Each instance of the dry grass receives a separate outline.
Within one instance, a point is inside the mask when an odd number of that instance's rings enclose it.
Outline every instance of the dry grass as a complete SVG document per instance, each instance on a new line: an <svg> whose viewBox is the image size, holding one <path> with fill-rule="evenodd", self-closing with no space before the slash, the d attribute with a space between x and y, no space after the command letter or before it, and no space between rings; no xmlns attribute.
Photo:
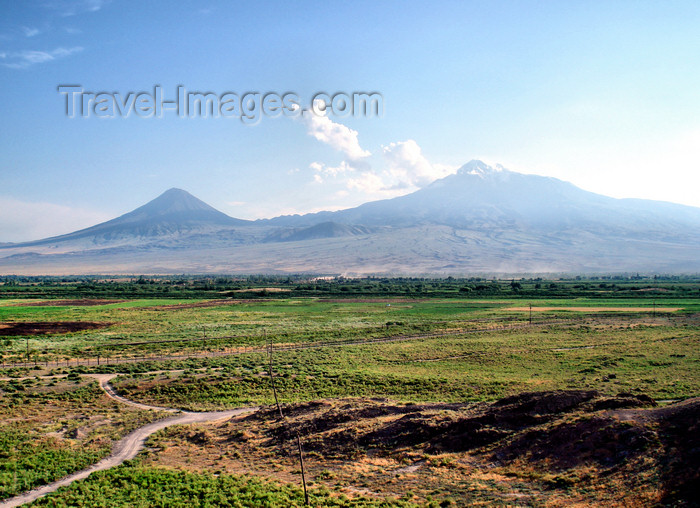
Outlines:
<svg viewBox="0 0 700 508"><path fill-rule="evenodd" d="M257 414L220 423L168 429L152 439L143 465L197 471L239 474L249 473L282 482L297 483L301 481L294 437L298 430L304 443L307 480L348 496L396 497L409 495L417 504L450 500L457 506L505 504L516 503L521 506L649 506L660 501L685 484L671 485L663 470L665 454L679 435L666 428L668 409L604 409L645 404L645 400L629 396L610 398L587 392L555 392L584 394L572 396L515 396L495 404L400 404L378 399L352 399L326 400L284 407L287 418L280 422L273 407L267 407ZM581 444L569 438L570 432L586 436ZM685 418L697 412L697 403L685 412Z"/></svg>
<svg viewBox="0 0 700 508"><path fill-rule="evenodd" d="M592 312L605 312L609 311L614 312L647 312L651 313L656 312L675 312L681 310L681 307L660 307L656 308L648 307L567 307L533 307L532 308L528 307L512 307L501 309L507 311L529 312L530 310L534 312L559 311Z"/></svg>

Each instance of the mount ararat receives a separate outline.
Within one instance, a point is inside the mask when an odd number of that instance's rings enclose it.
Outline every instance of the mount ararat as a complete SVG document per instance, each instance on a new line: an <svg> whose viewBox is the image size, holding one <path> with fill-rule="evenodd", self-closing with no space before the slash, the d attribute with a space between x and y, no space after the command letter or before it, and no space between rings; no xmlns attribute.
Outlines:
<svg viewBox="0 0 700 508"><path fill-rule="evenodd" d="M30 242L0 245L0 274L48 275L85 274L241 273L406 274L442 274L446 275L621 272L700 273L700 208L648 200L616 199L586 191L555 178L521 174L472 160L457 172L406 196L366 203L350 209L251 221L233 218L217 210L183 190L170 189L151 202L117 218L73 233Z"/></svg>

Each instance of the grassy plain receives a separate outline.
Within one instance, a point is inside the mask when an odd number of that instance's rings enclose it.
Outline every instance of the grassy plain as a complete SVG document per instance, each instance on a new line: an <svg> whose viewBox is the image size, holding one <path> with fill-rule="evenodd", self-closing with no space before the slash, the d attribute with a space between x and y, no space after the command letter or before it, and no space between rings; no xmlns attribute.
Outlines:
<svg viewBox="0 0 700 508"><path fill-rule="evenodd" d="M2 356L6 363L21 362L27 359L40 363L65 359L166 354L185 354L207 350L216 351L240 347L263 346L270 340L277 344L294 344L319 341L360 340L396 335L481 328L486 322L495 325L510 321L527 322L528 312L508 310L523 302L510 299L384 299L376 302L369 299L310 299L291 298L270 300L218 300L211 306L204 300L136 300L104 305L52 306L50 300L44 305L27 305L27 300L0 300L0 338L4 346ZM535 307L592 307L592 313L561 310L534 313L536 321L573 318L590 315L617 315L620 311L600 312L604 307L653 309L652 302L641 299L598 299L579 298L559 300L548 299L528 301ZM3 335L3 328L17 323L43 323L48 325L62 322L101 323L107 327L71 333ZM670 314L672 323L676 317L700 311L700 299L671 299L660 301L655 299L657 307L678 308L682 310ZM648 316L651 312L633 312L633 317Z"/></svg>
<svg viewBox="0 0 700 508"><path fill-rule="evenodd" d="M39 287L34 298L0 298L0 338L4 365L29 361L28 365L4 369L7 380L0 382L0 496L7 497L89 465L107 453L113 440L157 415L121 405L105 397L96 385L77 375L93 372L120 373L113 383L122 395L144 403L195 410L219 409L273 402L269 376L270 359L264 348L273 343L272 368L281 402L289 404L345 397L387 398L399 403L492 401L522 392L588 388L610 397L623 392L663 401L700 397L700 297L693 297L699 284L685 282L680 292L540 298L508 294L474 295L455 286L453 294L363 294L298 296L298 292L252 293L254 297L242 298L239 292L207 298L117 298L70 301L70 293L60 290L61 301L41 296ZM38 503L43 506L78 504L94 506L154 506L168 498L170 506L226 505L221 499L255 500L255 506L299 506L301 493L282 478L277 483L238 474L218 474L214 466L187 471L137 459L128 465L93 476ZM385 501L363 495L361 485L354 493L316 492L327 506L413 506L413 498ZM100 323L105 327L72 332L50 327L62 323ZM533 324L529 324L529 306L555 309L533 313ZM108 358L140 360L134 363L110 365ZM34 377L49 374L66 375L70 378L46 379ZM75 365L75 359L94 359L90 365ZM53 366L55 361L73 361L70 365ZM25 333L2 334L12 327ZM432 502L424 496L419 505Z"/></svg>
<svg viewBox="0 0 700 508"><path fill-rule="evenodd" d="M593 317L583 323L465 334L374 344L280 351L273 353L274 372L280 397L286 402L297 402L319 398L355 396L380 396L405 401L463 401L492 400L519 392L574 388L592 388L611 395L625 390L643 393L657 399L682 399L700 394L698 335L697 328L680 320L671 326L662 319L631 322L627 319ZM268 357L263 352L209 360L206 364L215 368L208 372L149 375L132 374L120 377L114 384L130 397L144 402L200 410L272 402L268 376Z"/></svg>

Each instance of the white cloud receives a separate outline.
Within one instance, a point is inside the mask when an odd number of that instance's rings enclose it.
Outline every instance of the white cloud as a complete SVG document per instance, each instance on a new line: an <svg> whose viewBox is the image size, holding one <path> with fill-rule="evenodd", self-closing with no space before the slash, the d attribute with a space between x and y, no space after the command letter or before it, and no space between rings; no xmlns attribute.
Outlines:
<svg viewBox="0 0 700 508"><path fill-rule="evenodd" d="M106 221L114 217L98 211L72 207L43 202L28 202L9 197L0 197L0 242L19 242L35 240L68 233Z"/></svg>
<svg viewBox="0 0 700 508"><path fill-rule="evenodd" d="M83 49L82 47L78 47L68 48L59 47L54 50L50 53L52 57L57 58L61 58L69 56L74 53L82 51Z"/></svg>
<svg viewBox="0 0 700 508"><path fill-rule="evenodd" d="M10 52L0 53L0 59L3 60L2 64L7 67L12 68L26 68L34 65L48 62L67 57L75 53L81 52L84 48L80 47L66 48L60 47L50 51L45 51L27 50L16 52Z"/></svg>
<svg viewBox="0 0 700 508"><path fill-rule="evenodd" d="M372 154L360 146L357 132L339 123L334 122L324 115L318 116L311 111L303 112L302 118L310 135L343 153L345 157L337 166L315 161L308 166L313 172L313 184L340 187L333 195L334 198L347 198L352 190L357 199L365 200L394 197L408 193L455 172L458 167L431 163L424 157L418 144L413 140L391 143L383 148L385 167L378 170L374 169L368 160Z"/></svg>
<svg viewBox="0 0 700 508"><path fill-rule="evenodd" d="M339 168L328 168L319 163L315 163L326 174L333 176L343 173L347 173L345 184L348 189L358 191L366 194L370 197L394 197L414 191L432 182L455 172L458 167L431 163L423 156L420 146L413 139L401 142L395 142L383 147L383 154L386 167L383 171L375 171L370 166L360 172L348 172L354 168L341 165Z"/></svg>
<svg viewBox="0 0 700 508"><path fill-rule="evenodd" d="M376 194L386 190L387 187L384 181L380 176L373 172L368 171L362 173L356 177L348 179L347 184L348 188L360 191L369 194Z"/></svg>
<svg viewBox="0 0 700 508"><path fill-rule="evenodd" d="M84 2L83 2L85 6L87 11L91 12L95 12L100 10L103 6L110 2L106 1L108 0L84 0Z"/></svg>
<svg viewBox="0 0 700 508"><path fill-rule="evenodd" d="M363 149L360 145L358 139L358 132L342 124L334 122L327 116L318 115L310 111L306 111L301 115L307 127L308 133L320 141L343 153L346 157L352 161L358 160L371 156L370 152Z"/></svg>
<svg viewBox="0 0 700 508"><path fill-rule="evenodd" d="M340 174L355 170L354 169L351 164L346 161L342 161L338 166L329 166L319 162L312 162L309 167L314 170L317 174L320 173L325 175L334 177Z"/></svg>
<svg viewBox="0 0 700 508"><path fill-rule="evenodd" d="M36 28L32 27L21 27L22 30L25 36L25 37L30 38L35 36L39 34L40 30Z"/></svg>
<svg viewBox="0 0 700 508"><path fill-rule="evenodd" d="M57 11L62 17L68 17L87 12L96 12L102 9L105 5L109 4L111 0L53 0L45 4L45 6Z"/></svg>
<svg viewBox="0 0 700 508"><path fill-rule="evenodd" d="M456 167L438 164L431 164L423 155L420 147L413 139L401 142L395 142L383 147L383 154L388 164L388 173L396 180L393 186L416 187L422 187L437 179L442 178L456 171Z"/></svg>

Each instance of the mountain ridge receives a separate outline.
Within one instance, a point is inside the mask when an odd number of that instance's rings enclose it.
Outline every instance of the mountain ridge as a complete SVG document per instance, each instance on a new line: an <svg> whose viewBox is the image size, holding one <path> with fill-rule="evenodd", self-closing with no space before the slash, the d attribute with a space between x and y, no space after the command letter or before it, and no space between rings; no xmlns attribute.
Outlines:
<svg viewBox="0 0 700 508"><path fill-rule="evenodd" d="M16 247L43 244L87 237L92 236L101 237L106 241L115 240L125 235L133 235L135 230L137 235L146 237L161 234L170 234L197 226L203 223L222 225L243 225L251 222L231 217L217 210L188 192L177 188L170 188L157 197L145 204L133 210L115 218L80 230L65 234L27 242L11 244Z"/></svg>
<svg viewBox="0 0 700 508"><path fill-rule="evenodd" d="M404 196L369 202L350 209L250 221L230 217L183 190L172 188L148 203L114 219L69 234L21 244L0 245L0 274L51 271L98 273L184 273L278 273L301 272L346 273L521 273L615 271L700 271L700 208L647 200L613 198L586 191L556 178L518 173L473 160L461 167L457 172Z"/></svg>

